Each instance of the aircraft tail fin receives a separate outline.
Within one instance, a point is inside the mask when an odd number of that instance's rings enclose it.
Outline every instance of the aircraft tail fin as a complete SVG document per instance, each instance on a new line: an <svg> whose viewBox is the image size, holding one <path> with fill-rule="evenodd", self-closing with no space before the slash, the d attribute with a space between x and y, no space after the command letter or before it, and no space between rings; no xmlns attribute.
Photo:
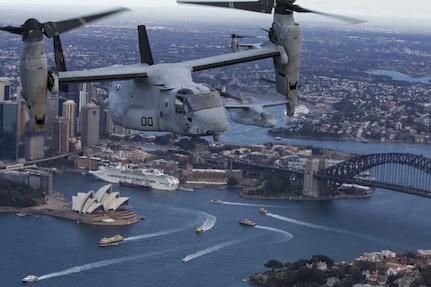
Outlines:
<svg viewBox="0 0 431 287"><path fill-rule="evenodd" d="M138 28L139 46L141 59L141 63L145 63L151 65L155 64L154 63L154 62L150 45L145 25L139 25Z"/></svg>

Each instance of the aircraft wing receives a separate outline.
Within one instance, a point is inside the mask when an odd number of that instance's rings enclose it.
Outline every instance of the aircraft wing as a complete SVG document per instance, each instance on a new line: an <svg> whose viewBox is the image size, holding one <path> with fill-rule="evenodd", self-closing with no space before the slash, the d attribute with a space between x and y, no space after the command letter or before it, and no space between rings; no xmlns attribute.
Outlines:
<svg viewBox="0 0 431 287"><path fill-rule="evenodd" d="M231 65L252 61L279 56L281 54L277 46L272 44L267 45L260 48L242 51L204 58L193 60L186 61L181 63L182 65L186 65L192 68L192 71L197 71L215 68Z"/></svg>
<svg viewBox="0 0 431 287"><path fill-rule="evenodd" d="M97 68L88 70L70 71L62 71L58 72L59 82L60 84L109 81L134 79L147 77L149 70L155 67L145 64L137 64L127 66L119 65L102 68ZM170 64L171 65L181 67L187 67L193 71L197 71L225 66L268 58L279 56L280 52L276 45L269 43L269 44L260 48L232 53L181 62Z"/></svg>
<svg viewBox="0 0 431 287"><path fill-rule="evenodd" d="M60 84L74 83L91 82L98 82L120 80L126 80L130 79L143 78L147 77L147 71L150 66L139 64L141 65L117 66L112 66L104 68L98 68L87 70L58 72L59 80Z"/></svg>
<svg viewBox="0 0 431 287"><path fill-rule="evenodd" d="M260 104L224 104L224 107L228 109L248 109L254 106L262 107L262 108L271 106L284 105L288 102L286 101L280 101L276 102L271 102Z"/></svg>

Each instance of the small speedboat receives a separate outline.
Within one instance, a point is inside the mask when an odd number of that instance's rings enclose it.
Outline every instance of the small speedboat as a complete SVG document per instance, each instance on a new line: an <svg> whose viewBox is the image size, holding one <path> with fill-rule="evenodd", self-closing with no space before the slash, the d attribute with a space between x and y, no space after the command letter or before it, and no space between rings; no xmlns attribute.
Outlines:
<svg viewBox="0 0 431 287"><path fill-rule="evenodd" d="M263 214L267 214L268 212L265 208L261 207L259 210L260 213Z"/></svg>
<svg viewBox="0 0 431 287"><path fill-rule="evenodd" d="M25 283L34 282L38 280L38 277L35 275L28 275L22 279L22 283L23 282Z"/></svg>
<svg viewBox="0 0 431 287"><path fill-rule="evenodd" d="M203 226L198 226L196 229L196 233L200 233L204 231L205 230L201 227Z"/></svg>
<svg viewBox="0 0 431 287"><path fill-rule="evenodd" d="M213 199L212 198L211 203L218 204L222 203L222 201L217 199Z"/></svg>
<svg viewBox="0 0 431 287"><path fill-rule="evenodd" d="M244 219L240 221L239 224L252 227L256 226L256 223L252 221L247 219Z"/></svg>

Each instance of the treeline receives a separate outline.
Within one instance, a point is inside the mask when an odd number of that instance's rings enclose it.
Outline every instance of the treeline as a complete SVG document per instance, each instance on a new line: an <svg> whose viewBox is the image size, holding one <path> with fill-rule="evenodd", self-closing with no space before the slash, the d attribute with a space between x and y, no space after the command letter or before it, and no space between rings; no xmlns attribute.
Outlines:
<svg viewBox="0 0 431 287"><path fill-rule="evenodd" d="M294 286L299 287L318 287L322 286L345 287L350 287L356 284L364 284L368 280L362 271L376 272L384 277L387 273L383 267L376 262L364 261L358 261L353 264L345 263L335 264L332 259L324 255L314 255L310 260L300 259L293 263L283 263L277 260L272 259L265 263L264 267L272 270L261 273L257 273L250 276L249 282L264 286L290 287ZM417 287L422 286L431 286L431 266L426 265L425 266L414 266L418 273L411 282L409 286ZM393 287L398 286L398 279L400 279L405 275L401 273L387 276L385 286ZM405 256L410 258L409 265L415 265L414 260L416 256L413 252L406 252Z"/></svg>
<svg viewBox="0 0 431 287"><path fill-rule="evenodd" d="M33 206L44 201L44 192L40 189L34 189L27 185L18 183L8 180L2 180L0 183L0 206L14 207L18 208L29 207Z"/></svg>

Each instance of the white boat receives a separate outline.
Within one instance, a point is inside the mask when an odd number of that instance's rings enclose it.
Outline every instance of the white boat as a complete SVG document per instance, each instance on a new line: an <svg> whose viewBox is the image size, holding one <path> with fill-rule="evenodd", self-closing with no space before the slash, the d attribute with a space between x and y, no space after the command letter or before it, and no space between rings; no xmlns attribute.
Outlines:
<svg viewBox="0 0 431 287"><path fill-rule="evenodd" d="M22 282L28 283L26 282L33 282L38 280L38 277L35 275L29 275L25 277L22 280Z"/></svg>
<svg viewBox="0 0 431 287"><path fill-rule="evenodd" d="M256 223L252 221L247 219L244 219L240 221L239 224L252 227L256 226Z"/></svg>
<svg viewBox="0 0 431 287"><path fill-rule="evenodd" d="M259 210L260 213L262 214L266 214L269 212L263 207L262 206Z"/></svg>
<svg viewBox="0 0 431 287"><path fill-rule="evenodd" d="M141 168L131 168L120 165L117 166L100 166L98 170L90 171L91 174L100 179L107 182L112 183L128 183L132 184L136 182L144 183L149 186L153 189L163 190L167 190L172 191L178 189L179 181L176 177L166 174L162 171L158 169L151 168L147 169Z"/></svg>

